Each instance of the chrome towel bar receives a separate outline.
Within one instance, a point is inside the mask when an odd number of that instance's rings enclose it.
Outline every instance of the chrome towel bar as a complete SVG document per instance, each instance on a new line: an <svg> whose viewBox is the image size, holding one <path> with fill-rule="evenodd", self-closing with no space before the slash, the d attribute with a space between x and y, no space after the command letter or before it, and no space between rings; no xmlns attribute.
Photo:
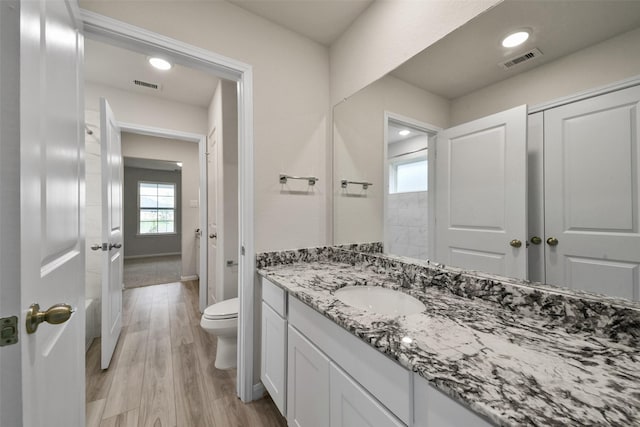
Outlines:
<svg viewBox="0 0 640 427"><path fill-rule="evenodd" d="M286 184L288 179L303 180L307 180L309 185L311 186L315 185L316 182L319 181L319 178L311 176L307 177L295 176L280 174L279 176L279 180L280 184Z"/></svg>
<svg viewBox="0 0 640 427"><path fill-rule="evenodd" d="M364 190L368 189L368 187L373 185L373 183L369 182L354 181L346 180L341 180L341 188L347 188L348 184L361 185Z"/></svg>

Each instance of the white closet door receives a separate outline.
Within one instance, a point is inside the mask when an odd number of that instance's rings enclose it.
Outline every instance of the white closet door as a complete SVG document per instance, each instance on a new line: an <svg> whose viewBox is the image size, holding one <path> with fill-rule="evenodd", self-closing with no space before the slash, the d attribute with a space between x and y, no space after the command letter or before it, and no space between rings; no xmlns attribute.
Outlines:
<svg viewBox="0 0 640 427"><path fill-rule="evenodd" d="M477 270L518 278L526 278L527 272L526 240L527 222L527 164L527 109L524 105L439 132L436 148L436 261L461 268ZM510 246L511 240L520 240L521 247Z"/></svg>
<svg viewBox="0 0 640 427"><path fill-rule="evenodd" d="M557 239L557 244L553 241L546 242L546 280L550 283L628 298L639 299L640 265L640 177L638 169L640 162L640 151L638 145L640 86L565 105L545 112L545 239Z"/></svg>

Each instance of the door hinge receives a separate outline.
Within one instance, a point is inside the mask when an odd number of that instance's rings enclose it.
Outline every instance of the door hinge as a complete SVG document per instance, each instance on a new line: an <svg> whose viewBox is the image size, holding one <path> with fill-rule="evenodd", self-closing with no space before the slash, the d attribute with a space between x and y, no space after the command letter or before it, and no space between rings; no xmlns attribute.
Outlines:
<svg viewBox="0 0 640 427"><path fill-rule="evenodd" d="M0 347L14 344L18 343L18 320L17 316L10 316L12 317L0 318Z"/></svg>
<svg viewBox="0 0 640 427"><path fill-rule="evenodd" d="M245 247L242 245L240 249L240 252L243 257L245 254Z"/></svg>

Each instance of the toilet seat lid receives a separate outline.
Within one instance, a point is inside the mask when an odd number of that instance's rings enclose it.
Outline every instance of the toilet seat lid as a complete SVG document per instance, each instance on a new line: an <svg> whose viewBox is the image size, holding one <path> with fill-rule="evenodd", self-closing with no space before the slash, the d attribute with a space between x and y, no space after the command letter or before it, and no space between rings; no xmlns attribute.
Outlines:
<svg viewBox="0 0 640 427"><path fill-rule="evenodd" d="M233 298L219 302L210 306L205 309L204 314L205 318L212 319L225 319L238 317L239 303L239 299L237 298Z"/></svg>

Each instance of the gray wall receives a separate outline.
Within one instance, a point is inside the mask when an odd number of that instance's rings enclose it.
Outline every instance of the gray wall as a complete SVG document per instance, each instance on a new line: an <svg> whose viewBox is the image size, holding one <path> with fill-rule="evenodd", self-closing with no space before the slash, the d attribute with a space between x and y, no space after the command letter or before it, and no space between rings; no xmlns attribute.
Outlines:
<svg viewBox="0 0 640 427"><path fill-rule="evenodd" d="M163 171L128 167L124 167L124 258L164 254L179 254L181 250L181 171ZM138 211L137 186L139 181L176 183L176 233L171 235L139 236L137 223L138 219Z"/></svg>

